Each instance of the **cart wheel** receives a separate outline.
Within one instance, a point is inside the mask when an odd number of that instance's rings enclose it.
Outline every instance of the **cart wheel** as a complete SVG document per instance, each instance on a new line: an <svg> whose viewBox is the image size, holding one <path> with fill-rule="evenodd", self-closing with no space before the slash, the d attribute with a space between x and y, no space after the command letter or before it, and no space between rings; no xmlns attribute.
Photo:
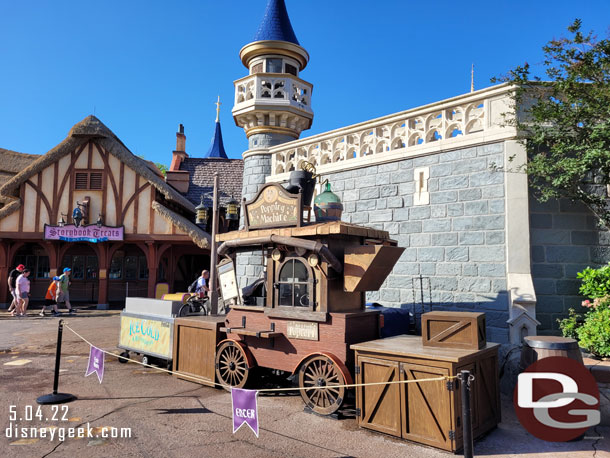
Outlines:
<svg viewBox="0 0 610 458"><path fill-rule="evenodd" d="M301 395L306 405L310 407L314 412L324 415L329 415L337 411L343 403L345 396L345 388L340 385L345 385L345 381L343 375L337 366L332 360L325 356L320 355L311 358L304 362L299 371L299 387L304 388L312 387L312 389L305 389L301 390ZM325 386L332 388L321 389L313 389L313 387L323 387Z"/></svg>
<svg viewBox="0 0 610 458"><path fill-rule="evenodd" d="M144 355L143 357L142 355L142 363L146 365L150 365L150 358L148 356Z"/></svg>
<svg viewBox="0 0 610 458"><path fill-rule="evenodd" d="M189 315L190 313L190 305L188 302L181 306L181 307L179 310L178 316L181 317L185 317Z"/></svg>
<svg viewBox="0 0 610 458"><path fill-rule="evenodd" d="M129 361L125 358L129 358L129 352L127 351L123 351L125 352L121 353L119 358L118 359L119 362L124 364L128 362Z"/></svg>
<svg viewBox="0 0 610 458"><path fill-rule="evenodd" d="M243 388L246 384L248 380L248 376L250 369L244 350L234 342L229 341L224 343L217 349L216 358L216 374L219 381L226 390L230 391L230 387Z"/></svg>

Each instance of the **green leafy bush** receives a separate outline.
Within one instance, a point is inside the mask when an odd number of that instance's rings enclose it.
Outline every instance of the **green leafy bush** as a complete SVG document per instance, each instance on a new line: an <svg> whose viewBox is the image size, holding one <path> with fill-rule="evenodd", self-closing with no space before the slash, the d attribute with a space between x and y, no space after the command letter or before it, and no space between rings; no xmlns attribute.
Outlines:
<svg viewBox="0 0 610 458"><path fill-rule="evenodd" d="M610 295L610 262L608 265L595 269L588 267L581 272L577 273L577 278L581 279L582 283L580 287L580 293L584 296L591 298L591 299L600 298Z"/></svg>
<svg viewBox="0 0 610 458"><path fill-rule="evenodd" d="M601 305L591 309L586 315L584 323L575 330L578 336L579 346L586 349L593 354L602 357L610 357L610 301L606 301Z"/></svg>
<svg viewBox="0 0 610 458"><path fill-rule="evenodd" d="M561 320L558 320L560 328L564 337L574 338L572 339L578 340L577 330L583 323L583 317L581 314L577 314L573 308L569 308L569 317Z"/></svg>
<svg viewBox="0 0 610 458"><path fill-rule="evenodd" d="M610 264L597 269L587 268L577 274L577 278L581 279L582 283L580 289L580 293L590 298L580 304L587 310L584 315L576 313L574 309L569 309L568 317L558 321L563 336L576 339L580 346L596 356L605 357L610 357Z"/></svg>

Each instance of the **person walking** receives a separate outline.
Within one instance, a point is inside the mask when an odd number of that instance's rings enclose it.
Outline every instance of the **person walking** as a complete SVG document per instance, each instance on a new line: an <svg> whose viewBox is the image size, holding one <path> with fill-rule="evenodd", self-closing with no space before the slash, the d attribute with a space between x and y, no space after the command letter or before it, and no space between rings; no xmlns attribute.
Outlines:
<svg viewBox="0 0 610 458"><path fill-rule="evenodd" d="M57 294L57 290L59 287L59 283L60 277L54 276L52 281L47 290L45 297L45 304L42 309L39 315L43 317L45 316L45 309L48 307L53 307L52 315L56 317L62 315L58 310L56 300Z"/></svg>
<svg viewBox="0 0 610 458"><path fill-rule="evenodd" d="M209 290L207 283L210 274L208 270L203 270L200 277L199 277L188 287L188 292L193 292L206 295L208 294Z"/></svg>
<svg viewBox="0 0 610 458"><path fill-rule="evenodd" d="M30 269L24 269L21 275L18 276L16 282L16 293L19 300L17 307L17 316L21 317L26 316L26 313L29 302L30 288L30 282L28 278L30 274Z"/></svg>
<svg viewBox="0 0 610 458"><path fill-rule="evenodd" d="M69 293L70 279L71 269L67 267L63 269L63 274L59 278L59 283L58 287L56 291L56 300L57 304L64 302L70 314L76 313L71 305L69 298Z"/></svg>
<svg viewBox="0 0 610 458"><path fill-rule="evenodd" d="M20 264L9 273L8 282L9 289L11 293L12 298L13 298L8 310L8 311L11 316L15 316L16 309L19 303L19 299L16 293L16 281L18 277L23 271L26 267L22 264Z"/></svg>

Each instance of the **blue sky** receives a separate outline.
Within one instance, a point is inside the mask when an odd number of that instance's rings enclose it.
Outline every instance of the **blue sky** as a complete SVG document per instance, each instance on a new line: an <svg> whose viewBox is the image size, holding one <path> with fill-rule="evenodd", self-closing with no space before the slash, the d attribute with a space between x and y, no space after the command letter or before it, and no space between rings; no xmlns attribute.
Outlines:
<svg viewBox="0 0 610 458"><path fill-rule="evenodd" d="M197 157L206 153L213 133L216 95L223 101L221 120L226 150L230 157L240 157L248 144L244 133L232 121L233 81L248 74L238 58L239 49L253 38L264 13L267 0L199 1L109 0L95 2L0 0L0 147L27 153L43 154L64 139L71 126L93 112L136 154L169 165L179 122L185 124L188 154ZM542 59L541 47L552 38L562 36L574 18L582 18L584 30L593 29L600 37L608 33L610 10L609 1L493 1L321 0L285 0L297 38L311 55L310 65L299 76L315 85L311 102L315 113L312 129L303 133L303 137L469 92L471 63L475 63L475 89L491 86L490 79L526 61L535 67Z"/></svg>

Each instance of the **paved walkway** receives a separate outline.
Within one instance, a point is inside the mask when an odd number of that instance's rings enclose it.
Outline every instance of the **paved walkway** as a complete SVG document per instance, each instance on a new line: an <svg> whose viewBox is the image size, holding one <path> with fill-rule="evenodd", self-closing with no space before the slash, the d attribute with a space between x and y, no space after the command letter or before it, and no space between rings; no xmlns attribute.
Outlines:
<svg viewBox="0 0 610 458"><path fill-rule="evenodd" d="M244 426L233 436L232 431L230 395L225 391L201 386L134 364L121 364L111 358L106 358L106 372L101 385L95 375L84 378L89 347L67 330L64 337L60 390L77 395L79 400L62 407L41 406L40 413L41 420L36 417L38 406L35 401L38 396L51 392L57 324L57 318L33 316L20 320L2 315L0 319L0 426L3 432L0 445L4 457L72 456L171 457L194 456L227 457L447 457L451 454L399 440L359 428L355 419L334 420L305 413L299 395L259 396L261 431L258 439ZM588 439L569 443L547 443L533 438L518 424L509 400L503 400L503 421L497 429L475 443L476 456L587 457L610 457L610 428L600 427L588 432ZM57 427L55 435L60 429L89 424L99 433L102 427L131 428L130 439L70 438L63 442L40 439L26 440L6 437L11 405L19 418L25 419L32 407L33 421L17 421L20 427ZM119 327L118 312L90 310L66 319L72 327L101 348L116 351ZM58 420L51 419L55 412Z"/></svg>

